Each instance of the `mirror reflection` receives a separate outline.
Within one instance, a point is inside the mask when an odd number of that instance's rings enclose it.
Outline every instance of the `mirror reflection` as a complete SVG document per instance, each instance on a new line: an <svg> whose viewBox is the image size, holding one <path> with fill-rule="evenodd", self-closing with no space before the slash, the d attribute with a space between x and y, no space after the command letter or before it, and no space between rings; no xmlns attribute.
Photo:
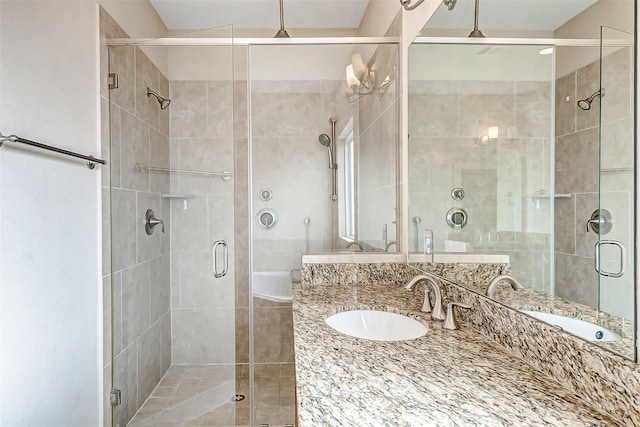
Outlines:
<svg viewBox="0 0 640 427"><path fill-rule="evenodd" d="M565 20L552 29L528 27L525 34L491 24L480 27L486 37L509 37L494 43L467 37L470 29L460 31L468 21L454 11L465 3L459 2L453 12L442 6L423 30L422 35L464 37L451 44L419 37L409 50L409 243L410 260L427 269L434 269L427 263L444 253L461 255L457 260L468 263L481 262L505 262L492 275L468 284L477 291L631 359L634 355L634 215L633 34L597 24L597 14L618 17L621 28L628 28L628 15L611 13L607 4L590 2L591 8L579 16ZM587 23L595 27L595 37L586 37L579 29ZM486 1L480 6L490 9L495 2ZM546 42L521 37L545 37ZM512 17L516 22L522 11Z"/></svg>

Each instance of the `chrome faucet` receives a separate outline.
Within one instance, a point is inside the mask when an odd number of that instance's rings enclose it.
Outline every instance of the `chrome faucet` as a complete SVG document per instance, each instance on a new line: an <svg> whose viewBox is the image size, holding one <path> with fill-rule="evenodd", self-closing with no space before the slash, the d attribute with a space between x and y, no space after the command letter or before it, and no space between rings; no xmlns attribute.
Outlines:
<svg viewBox="0 0 640 427"><path fill-rule="evenodd" d="M353 247L354 245L357 246L358 250L361 252L365 251L364 250L363 246L358 242L356 241L351 241L346 247L346 249L349 249Z"/></svg>
<svg viewBox="0 0 640 427"><path fill-rule="evenodd" d="M496 286L501 282L505 282L511 285L513 290L520 290L524 288L516 279L509 275L501 275L494 278L490 283L486 291L486 295L491 298L493 295Z"/></svg>
<svg viewBox="0 0 640 427"><path fill-rule="evenodd" d="M426 312L431 312L431 318L434 320L445 321L445 315L442 306L442 298L439 286L437 284L433 278L425 275L416 276L403 287L411 292L418 283L423 281L426 282L425 287L425 297L421 311ZM430 307L429 294L427 284L431 286L435 296L435 299L433 308Z"/></svg>
<svg viewBox="0 0 640 427"><path fill-rule="evenodd" d="M471 309L471 306L467 304L459 302L452 302L447 304L447 311L446 318L444 323L443 328L451 330L456 330L460 328L456 320L455 316L454 307L456 306L467 309Z"/></svg>

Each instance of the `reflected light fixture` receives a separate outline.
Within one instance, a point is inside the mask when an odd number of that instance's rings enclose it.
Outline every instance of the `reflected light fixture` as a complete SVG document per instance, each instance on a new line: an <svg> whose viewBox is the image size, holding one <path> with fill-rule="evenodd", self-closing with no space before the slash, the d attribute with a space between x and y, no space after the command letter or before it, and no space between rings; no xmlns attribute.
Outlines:
<svg viewBox="0 0 640 427"><path fill-rule="evenodd" d="M381 82L378 82L377 73L377 67L374 62L369 69L363 62L361 53L356 53L352 55L352 63L346 66L346 82L351 91L347 96L350 101L354 101L364 96L372 94L377 94L381 95L385 93L392 81L391 76L387 75Z"/></svg>
<svg viewBox="0 0 640 427"><path fill-rule="evenodd" d="M554 48L552 47L546 47L548 48L541 49L538 53L541 55L548 55L553 53Z"/></svg>
<svg viewBox="0 0 640 427"><path fill-rule="evenodd" d="M487 130L486 135L481 128L480 133L480 135L477 141L478 145L486 145L493 141L497 139L499 134L499 128L496 126L491 126L487 128Z"/></svg>

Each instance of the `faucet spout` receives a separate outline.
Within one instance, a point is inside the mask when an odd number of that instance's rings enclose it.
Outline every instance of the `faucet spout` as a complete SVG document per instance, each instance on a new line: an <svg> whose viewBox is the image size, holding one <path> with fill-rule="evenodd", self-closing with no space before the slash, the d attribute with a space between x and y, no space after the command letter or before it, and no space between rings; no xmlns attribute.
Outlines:
<svg viewBox="0 0 640 427"><path fill-rule="evenodd" d="M354 246L358 247L358 251L363 252L364 250L363 246L358 242L356 241L351 241L346 247L346 249L350 249Z"/></svg>
<svg viewBox="0 0 640 427"><path fill-rule="evenodd" d="M494 278L490 283L486 291L486 295L491 298L492 297L496 287L499 283L504 282L510 284L513 290L520 290L524 288L516 279L509 275L501 275Z"/></svg>
<svg viewBox="0 0 640 427"><path fill-rule="evenodd" d="M442 305L442 298L439 286L437 284L433 278L425 275L417 275L403 287L408 290L413 290L418 283L423 281L432 288L435 298L434 305L431 311L431 318L434 320L445 321L445 314ZM428 292L425 287L425 301L423 304L423 311L426 312L425 307L429 304L428 299Z"/></svg>

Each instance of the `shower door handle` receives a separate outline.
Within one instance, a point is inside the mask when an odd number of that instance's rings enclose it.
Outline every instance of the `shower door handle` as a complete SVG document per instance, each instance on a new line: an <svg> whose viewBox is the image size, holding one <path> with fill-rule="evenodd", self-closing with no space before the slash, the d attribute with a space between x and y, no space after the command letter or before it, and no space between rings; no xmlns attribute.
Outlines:
<svg viewBox="0 0 640 427"><path fill-rule="evenodd" d="M625 269L626 259L626 249L623 243L619 241L615 240L603 240L596 242L594 249L595 254L594 259L594 267L597 273L600 275L608 277L618 278L624 275L626 268ZM618 247L620 251L620 269L616 272L608 272L600 269L600 248L604 245L612 245Z"/></svg>
<svg viewBox="0 0 640 427"><path fill-rule="evenodd" d="M223 277L227 274L228 270L228 248L227 244L225 240L219 240L214 242L212 246L213 270L214 277L219 278ZM221 273L218 265L218 258L217 254L218 250L218 247L222 247L223 266Z"/></svg>

